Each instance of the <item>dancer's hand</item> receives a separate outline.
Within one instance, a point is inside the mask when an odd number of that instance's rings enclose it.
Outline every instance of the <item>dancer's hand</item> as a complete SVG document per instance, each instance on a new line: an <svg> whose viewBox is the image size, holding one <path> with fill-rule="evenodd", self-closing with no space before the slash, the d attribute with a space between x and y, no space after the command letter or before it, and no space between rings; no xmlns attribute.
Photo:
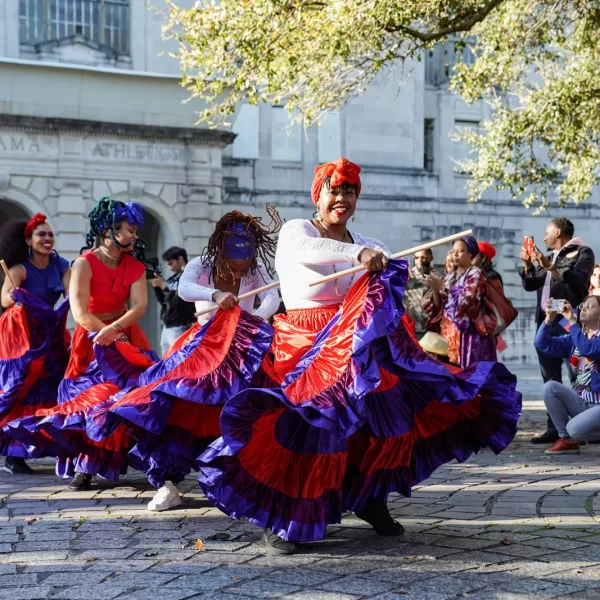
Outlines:
<svg viewBox="0 0 600 600"><path fill-rule="evenodd" d="M379 272L385 270L388 263L388 259L386 255L379 251L367 248L363 248L358 257L359 261L364 268L371 272Z"/></svg>
<svg viewBox="0 0 600 600"><path fill-rule="evenodd" d="M424 284L434 291L438 292L442 291L444 287L444 280L434 275L430 275L424 279Z"/></svg>
<svg viewBox="0 0 600 600"><path fill-rule="evenodd" d="M220 292L218 291L213 294L212 300L222 309L231 309L235 307L239 302L238 296L228 292Z"/></svg>
<svg viewBox="0 0 600 600"><path fill-rule="evenodd" d="M118 338L120 334L112 325L108 325L101 329L99 333L94 337L93 342L96 344L103 346L107 346L113 343Z"/></svg>

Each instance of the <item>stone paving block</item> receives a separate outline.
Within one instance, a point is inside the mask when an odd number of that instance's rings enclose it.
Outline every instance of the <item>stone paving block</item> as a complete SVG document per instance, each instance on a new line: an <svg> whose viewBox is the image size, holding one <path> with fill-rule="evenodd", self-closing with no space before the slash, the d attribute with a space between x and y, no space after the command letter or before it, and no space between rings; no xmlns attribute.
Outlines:
<svg viewBox="0 0 600 600"><path fill-rule="evenodd" d="M52 551L58 551L69 550L70 544L68 540L61 540L57 541L35 542L21 541L15 545L15 552L27 552Z"/></svg>
<svg viewBox="0 0 600 600"><path fill-rule="evenodd" d="M490 540L469 538L455 538L447 537L436 541L436 545L444 547L468 550L480 550L487 547L497 545L498 542L494 540Z"/></svg>
<svg viewBox="0 0 600 600"><path fill-rule="evenodd" d="M157 600L160 591L155 588L145 588L132 592L120 597L127 600ZM203 598L203 596L198 595L198 591L193 589L178 589L170 588L168 592L168 600L185 600L197 598Z"/></svg>
<svg viewBox="0 0 600 600"><path fill-rule="evenodd" d="M253 598L266 599L287 597L292 595L296 592L301 591L301 587L282 582L275 582L262 579L255 579L238 584L225 588L227 594L246 596Z"/></svg>
<svg viewBox="0 0 600 600"><path fill-rule="evenodd" d="M527 546L520 544L516 544L514 545L499 546L494 548L494 552L513 556L517 556L525 558L536 558L557 552L557 550L544 549Z"/></svg>
<svg viewBox="0 0 600 600"><path fill-rule="evenodd" d="M20 553L4 554L0 554L0 563L11 563L34 562L43 562L63 560L67 560L68 552L18 552Z"/></svg>
<svg viewBox="0 0 600 600"><path fill-rule="evenodd" d="M304 590L291 595L287 595L283 597L286 600L357 600L360 596L348 593L330 592L311 590Z"/></svg>
<svg viewBox="0 0 600 600"><path fill-rule="evenodd" d="M372 600L400 600L398 599L407 600L449 600L456 598L456 594L441 592L427 592L420 590L410 590L407 588L402 588L402 590L396 591L388 592L372 597Z"/></svg>
<svg viewBox="0 0 600 600"><path fill-rule="evenodd" d="M74 531L53 531L55 532L33 533L27 533L25 536L25 542L52 542L57 541L72 540L77 537L77 533Z"/></svg>
<svg viewBox="0 0 600 600"><path fill-rule="evenodd" d="M107 538L98 540L94 540L87 538L89 539L74 540L70 542L70 550L85 550L108 549L124 549L129 547L135 549L137 547L130 546L130 539L115 539Z"/></svg>
<svg viewBox="0 0 600 600"><path fill-rule="evenodd" d="M0 543L0 554L10 553L11 551L11 545L8 543Z"/></svg>
<svg viewBox="0 0 600 600"><path fill-rule="evenodd" d="M458 576L440 575L441 576L426 579L422 581L419 581L403 587L406 591L427 593L428 592L451 594L457 595L476 590L487 586L484 582L478 583Z"/></svg>
<svg viewBox="0 0 600 600"><path fill-rule="evenodd" d="M562 538L544 537L546 538L540 538L523 542L522 544L539 548L557 550L563 550L567 551L582 548L588 547L589 545L584 538L576 541Z"/></svg>
<svg viewBox="0 0 600 600"><path fill-rule="evenodd" d="M17 587L26 586L37 585L38 581L38 578L36 574L9 574L5 575L0 575L0 590L6 587Z"/></svg>
<svg viewBox="0 0 600 600"><path fill-rule="evenodd" d="M42 580L42 584L58 587L89 585L99 584L101 582L108 576L108 573L90 572L79 572L73 573L66 572L64 573L55 573Z"/></svg>
<svg viewBox="0 0 600 600"><path fill-rule="evenodd" d="M65 600L91 600L97 598L99 590L97 585L83 585L81 586L74 586L65 590L61 590L52 595L52 599ZM122 594L131 590L131 586L124 587L122 586L115 586L107 582L102 585L101 594L101 600L113 600Z"/></svg>
<svg viewBox="0 0 600 600"><path fill-rule="evenodd" d="M110 550L104 549L99 549L97 550L71 551L69 555L77 560L89 560L91 559L96 560L127 559L134 555L136 553L136 549L114 549Z"/></svg>
<svg viewBox="0 0 600 600"><path fill-rule="evenodd" d="M177 574L165 573L155 573L150 570L140 573L124 573L111 579L111 583L116 586L128 587L147 586L162 586L172 581L177 578Z"/></svg>
<svg viewBox="0 0 600 600"><path fill-rule="evenodd" d="M60 562L56 561L49 561L44 563L38 564L35 563L21 567L24 573L53 573L57 572L62 573L71 573L82 572L90 564L86 562L79 562L71 561L68 563L64 561Z"/></svg>
<svg viewBox="0 0 600 600"><path fill-rule="evenodd" d="M85 571L128 572L143 572L150 568L158 562L156 560L148 559L143 560L108 560L88 561L85 563L87 567Z"/></svg>
<svg viewBox="0 0 600 600"><path fill-rule="evenodd" d="M392 567L397 561L392 557L388 557L387 560L381 558L373 560L349 560L331 559L323 560L311 563L305 568L321 571L328 573L343 575L350 575L358 573L365 573L380 569L382 568L382 563L388 563ZM267 562L271 557L266 558ZM285 564L282 560L282 567Z"/></svg>
<svg viewBox="0 0 600 600"><path fill-rule="evenodd" d="M198 575L204 572L219 568L214 564L206 564L185 562L171 561L166 563L152 568L152 573L161 573L181 575L183 574L194 575Z"/></svg>
<svg viewBox="0 0 600 600"><path fill-rule="evenodd" d="M49 597L52 588L45 586L31 586L33 587L21 588L14 588L0 589L0 600L43 600ZM90 600L88 596L88 600Z"/></svg>
<svg viewBox="0 0 600 600"><path fill-rule="evenodd" d="M313 588L320 590L339 592L346 592L350 591L354 594L368 596L388 591L397 586L397 584L392 582L379 580L375 577L369 577L349 576L318 584Z"/></svg>

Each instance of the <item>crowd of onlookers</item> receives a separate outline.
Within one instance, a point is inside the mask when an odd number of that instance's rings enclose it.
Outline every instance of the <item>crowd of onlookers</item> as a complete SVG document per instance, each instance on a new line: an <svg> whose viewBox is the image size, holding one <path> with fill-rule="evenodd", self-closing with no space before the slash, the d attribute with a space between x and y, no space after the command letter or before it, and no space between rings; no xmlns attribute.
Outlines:
<svg viewBox="0 0 600 600"><path fill-rule="evenodd" d="M555 218L547 225L544 238L545 254L530 236L525 236L518 271L525 291L537 293L535 317L537 328L535 344L543 380L542 396L548 412L547 431L531 439L533 443L549 445L546 454L578 453L581 443L600 441L600 265L595 264L594 252L575 236L573 223L565 218ZM414 321L416 333L424 350L443 361L462 368L483 360L497 360L497 354L506 348L501 333L517 313L504 295L502 278L492 265L497 250L488 242L477 242L471 235L454 243L452 250L447 254L443 271L433 265L433 254L430 249L418 252L415 256L404 298L405 308ZM562 367L566 360L570 382L562 383Z"/></svg>

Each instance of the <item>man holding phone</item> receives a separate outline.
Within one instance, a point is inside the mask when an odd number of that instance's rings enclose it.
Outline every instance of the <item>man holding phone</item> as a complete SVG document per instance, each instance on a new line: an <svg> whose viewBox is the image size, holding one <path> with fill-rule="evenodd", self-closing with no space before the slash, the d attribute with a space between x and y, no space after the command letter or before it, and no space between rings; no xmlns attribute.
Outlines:
<svg viewBox="0 0 600 600"><path fill-rule="evenodd" d="M550 254L544 255L535 244L532 237L526 237L520 256L523 265L518 270L526 291L537 291L536 322L538 330L544 320L546 303L551 298L555 300L567 300L570 305L578 306L587 295L590 279L594 268L595 260L593 250L583 245L582 239L574 237L574 224L568 219L561 217L551 220L545 231L544 242ZM562 359L537 350L541 372L544 383L551 380L562 382ZM554 443L558 438L558 432L549 416L546 432L532 439L532 443ZM552 323L551 335L560 335L564 332L559 324L561 314Z"/></svg>

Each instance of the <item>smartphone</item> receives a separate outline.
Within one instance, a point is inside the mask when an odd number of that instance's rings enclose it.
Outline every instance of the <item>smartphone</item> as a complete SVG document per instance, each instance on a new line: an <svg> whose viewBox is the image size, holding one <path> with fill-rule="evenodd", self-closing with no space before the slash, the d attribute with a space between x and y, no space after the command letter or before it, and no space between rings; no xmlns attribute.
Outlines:
<svg viewBox="0 0 600 600"><path fill-rule="evenodd" d="M565 303L564 299L552 299L551 302L551 308L552 312L562 313L564 309L564 303Z"/></svg>
<svg viewBox="0 0 600 600"><path fill-rule="evenodd" d="M524 248L528 255L531 256L534 248L534 238L530 236L524 236Z"/></svg>

